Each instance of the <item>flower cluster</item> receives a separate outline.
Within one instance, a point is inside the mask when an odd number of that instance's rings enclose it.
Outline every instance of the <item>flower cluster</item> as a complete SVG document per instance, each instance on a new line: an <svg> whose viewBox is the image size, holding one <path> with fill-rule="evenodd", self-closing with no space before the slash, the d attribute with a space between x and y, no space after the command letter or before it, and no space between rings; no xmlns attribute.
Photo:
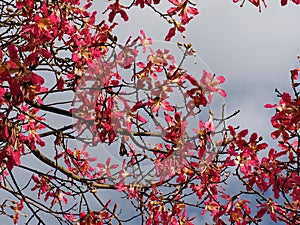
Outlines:
<svg viewBox="0 0 300 225"><path fill-rule="evenodd" d="M196 53L191 44L178 43L176 47L181 56L175 54L169 44L157 47L143 29L137 37L128 37L124 44L116 35L116 28L130 19L130 10L134 8L141 10L147 7L170 25L165 40L170 41L177 32L183 33L190 22L200 11L191 0L135 0L131 1L113 0L99 5L99 12L92 10L93 2L76 0L18 0L10 2L0 2L1 13L0 62L0 190L10 192L9 197L1 203L0 214L10 217L14 223L44 224L45 213L61 224L86 225L140 223L149 225L153 224L190 225L197 223L190 213L197 209L198 215L210 215L213 224L260 224L267 215L273 222L283 222L289 225L300 223L300 178L299 173L300 155L299 146L300 110L298 68L291 70L292 93L276 91L280 99L278 104L265 104L266 108L274 109L275 113L271 118L272 131L271 136L278 145L269 147L257 133L231 126L228 122L235 114L227 116L224 111L218 119L209 107L214 101L215 93L224 98L228 96L222 88L225 78L203 70L195 74L190 71L189 59L196 60ZM115 196L130 203L124 215L124 209L120 209ZM248 0L256 7L266 6L266 0ZM289 1L281 0L281 6L286 5ZM291 0L296 4L300 4L298 0Z"/></svg>

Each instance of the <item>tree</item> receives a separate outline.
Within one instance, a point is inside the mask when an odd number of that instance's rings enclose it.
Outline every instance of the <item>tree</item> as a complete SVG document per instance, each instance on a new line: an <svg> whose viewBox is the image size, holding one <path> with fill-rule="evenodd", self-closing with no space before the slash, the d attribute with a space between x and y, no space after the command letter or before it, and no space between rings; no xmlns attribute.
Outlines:
<svg viewBox="0 0 300 225"><path fill-rule="evenodd" d="M0 81L1 127L0 134L1 192L5 198L1 205L1 214L10 217L15 225L22 220L26 224L63 224L194 224L190 211L196 211L198 215L210 215L213 224L262 224L268 213L271 221L292 224L300 224L300 181L299 122L300 118L298 68L290 70L292 93L277 91L279 104L267 104L265 108L275 108L275 113L270 120L274 129L270 136L279 143L277 148L270 148L257 133L248 134L248 130L231 126L228 120L239 112L227 116L222 105L219 113L211 110L210 106L216 96L227 97L221 86L225 79L204 69L198 79L191 67L199 60L191 44L179 43L175 46L156 44L142 29L138 38L129 37L125 44L121 43L113 31L129 19L130 9L148 7L171 26L164 39L169 42L177 33L183 33L189 23L198 13L197 5L188 0L169 0L167 10L161 9L162 1L133 0L123 4L118 0L108 1L107 7L99 6L100 16L91 10L92 1L82 2L78 0L43 1L1 1L0 70ZM248 0L261 10L261 5L267 6L264 0ZM229 189L231 181L240 186L238 193ZM243 6L246 1L233 0ZM288 1L281 1L283 7Z"/></svg>

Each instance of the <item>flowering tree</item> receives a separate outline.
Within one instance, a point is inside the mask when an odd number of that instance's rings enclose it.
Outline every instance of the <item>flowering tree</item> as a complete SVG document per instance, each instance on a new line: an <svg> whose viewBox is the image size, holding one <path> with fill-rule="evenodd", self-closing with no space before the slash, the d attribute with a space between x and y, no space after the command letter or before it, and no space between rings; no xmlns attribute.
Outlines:
<svg viewBox="0 0 300 225"><path fill-rule="evenodd" d="M142 29L138 38L129 37L126 43L120 43L113 30L129 19L130 8L149 8L171 27L164 38L168 42L177 34L185 31L187 25L198 13L197 5L190 1L131 0L126 3L116 0L98 3L98 13L91 10L92 1L82 2L74 0L9 1L3 0L0 4L1 11L0 58L0 127L0 176L1 195L5 196L0 209L1 215L10 217L15 225L22 220L26 224L137 224L195 224L191 212L201 215L210 215L212 224L260 224L269 216L272 221L293 224L300 224L300 173L299 130L300 110L298 68L291 70L292 93L277 91L279 104L267 104L265 108L275 108L275 113L270 120L274 129L270 135L279 143L277 148L270 148L257 133L248 134L248 130L231 126L228 120L236 114L226 115L222 105L219 109L221 113L213 112L211 106L216 96L226 98L226 93L220 86L226 79L222 76L217 76L204 69L200 74L190 69L198 58L191 44L179 43L175 46L156 44ZM248 0L261 10L261 5L267 6L264 0ZM232 182L240 187L238 193L229 189ZM247 1L233 0L243 6ZM166 12L159 7L167 3ZM286 5L288 1L281 0L281 5Z"/></svg>

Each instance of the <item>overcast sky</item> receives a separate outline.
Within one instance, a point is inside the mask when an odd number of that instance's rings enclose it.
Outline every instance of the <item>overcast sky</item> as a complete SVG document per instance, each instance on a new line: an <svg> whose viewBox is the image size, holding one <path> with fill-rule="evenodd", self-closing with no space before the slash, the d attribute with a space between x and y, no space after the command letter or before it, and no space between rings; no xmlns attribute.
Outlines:
<svg viewBox="0 0 300 225"><path fill-rule="evenodd" d="M229 0L203 0L198 5L200 13L187 27L186 42L191 42L199 55L217 75L224 75L226 79L225 88L228 94L227 102L227 112L231 113L238 109L242 111L231 123L256 131L265 136L270 133L269 117L273 114L272 110L263 109L264 104L277 101L274 90L278 88L283 91L289 91L289 70L299 66L296 56L300 53L300 31L297 25L300 20L299 6L290 3L285 7L280 7L280 0L268 1L268 8L263 8L261 14L251 3L246 3L243 8ZM130 22L125 25L126 29L120 29L119 31L124 39L128 36L124 34L138 35L140 29L144 29L149 36L156 40L163 40L168 28L163 21L148 10L141 12L137 9L132 11ZM179 35L171 41L183 40Z"/></svg>
<svg viewBox="0 0 300 225"><path fill-rule="evenodd" d="M253 131L257 131L262 135L267 136L272 129L269 123L269 117L273 114L272 110L263 109L264 104L277 102L274 91L276 87L283 91L289 91L289 70L299 66L296 56L300 53L300 30L297 25L300 20L300 7L291 3L283 8L279 6L280 0L268 0L268 9L263 9L261 14L252 4L245 4L244 8L240 8L238 4L234 4L231 0L201 0L198 6L200 13L187 27L186 42L191 42L199 54L216 74L226 76L226 82L224 87L228 94L226 101L228 114L240 109L242 113L231 121L236 125L240 125L243 128L249 128ZM129 35L138 36L140 29L144 29L147 34L155 40L163 40L169 27L157 16L146 9L142 12L138 9L133 9L130 15L130 22L117 29L120 34L119 39L124 41ZM182 40L179 34L173 41ZM7 224L12 224L10 219Z"/></svg>
<svg viewBox="0 0 300 225"><path fill-rule="evenodd" d="M251 132L256 131L269 142L272 129L269 120L274 111L263 107L266 103L278 103L274 90L277 88L282 91L290 91L289 70L300 66L296 56L300 53L300 30L297 25L300 20L300 6L290 3L285 7L280 7L280 0L267 1L268 7L259 13L257 8L249 3L242 8L230 0L203 0L198 6L200 13L187 28L186 41L191 42L201 57L217 75L223 75L227 78L224 87L228 94L226 101L228 115L238 109L242 112L231 121L234 125L240 125L242 129L249 128ZM147 34L155 40L163 40L168 28L159 18L146 10L142 12L136 10L128 24L120 32L125 39L127 34L138 35L139 29L144 29ZM199 219L199 223L208 222L205 217ZM182 40L179 35L173 41ZM263 224L274 224L268 220ZM275 147L277 143L273 142L271 146Z"/></svg>
<svg viewBox="0 0 300 225"><path fill-rule="evenodd" d="M284 91L290 91L289 80L289 70L299 66L296 56L300 50L299 31L297 24L300 19L299 7L291 3L286 7L280 7L279 1L268 1L268 8L259 13L257 9L248 3L242 8L230 1L206 0L200 6L201 14L191 25L192 30L197 30L197 32L191 32L190 40L194 43L195 48L198 49L204 59L217 74L224 74L227 79L225 87L228 93L227 104L228 113L241 108L241 113L237 119L239 124L243 127L248 127L261 133L269 133L270 126L266 126L266 120L273 111L262 108L265 103L277 101L274 91L276 87Z"/></svg>

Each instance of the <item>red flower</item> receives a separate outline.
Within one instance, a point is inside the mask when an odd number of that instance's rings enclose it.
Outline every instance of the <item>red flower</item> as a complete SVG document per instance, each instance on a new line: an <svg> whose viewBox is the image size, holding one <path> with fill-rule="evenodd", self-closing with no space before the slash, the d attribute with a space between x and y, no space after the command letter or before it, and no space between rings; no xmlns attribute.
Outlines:
<svg viewBox="0 0 300 225"><path fill-rule="evenodd" d="M283 6L287 5L288 1L289 0L281 0L281 5ZM292 0L295 4L299 5L300 4L300 0Z"/></svg>
<svg viewBox="0 0 300 225"><path fill-rule="evenodd" d="M9 170L13 170L11 169L16 165L20 165L20 151L18 150L14 150L11 145L7 145L7 146L3 148L0 152L0 163L2 163L4 162Z"/></svg>
<svg viewBox="0 0 300 225"><path fill-rule="evenodd" d="M298 78L298 73L300 69L300 68L295 69L290 71L291 72L291 76L293 80L297 80Z"/></svg>
<svg viewBox="0 0 300 225"><path fill-rule="evenodd" d="M153 99L149 99L148 101L148 104L147 105L151 107L153 113L157 113L158 115L158 111L161 106L164 110L169 111L174 111L174 107L169 104L169 102L165 101L163 101L165 100L158 97L157 97Z"/></svg>
<svg viewBox="0 0 300 225"><path fill-rule="evenodd" d="M194 106L198 107L202 106L201 105L205 107L206 106L208 102L201 88L194 88L190 90L187 90L186 94L191 98L192 98L192 104L189 104L191 108L194 108Z"/></svg>
<svg viewBox="0 0 300 225"><path fill-rule="evenodd" d="M172 20L171 23L173 23L174 27L169 29L168 33L165 38L165 41L170 41L172 38L173 37L175 36L176 32L177 29L180 33L182 33L186 30L185 29L182 25L182 24L174 20Z"/></svg>
<svg viewBox="0 0 300 225"><path fill-rule="evenodd" d="M108 21L110 22L114 22L113 21L116 15L117 14L119 13L123 19L124 21L128 21L128 19L129 19L127 14L126 13L123 9L127 7L124 6L119 4L119 0L116 0L116 2L108 6L108 8L102 13L108 12L106 11L111 10L110 14L109 12L109 17Z"/></svg>
<svg viewBox="0 0 300 225"><path fill-rule="evenodd" d="M275 223L278 220L277 215L283 212L283 210L279 207L277 203L273 202L272 199L269 199L267 202L259 204L258 207L263 207L257 212L256 217L258 218L262 218L266 212L269 212L271 218Z"/></svg>
<svg viewBox="0 0 300 225"><path fill-rule="evenodd" d="M118 164L116 164L110 165L112 159L109 156L106 161L106 162L105 166L103 163L99 163L98 162L97 167L99 171L100 176L106 176L111 177L111 175L112 175L110 170L113 169L114 169L118 168Z"/></svg>
<svg viewBox="0 0 300 225"><path fill-rule="evenodd" d="M58 188L57 188L54 194L53 199L51 203L51 205L54 205L58 203L61 204L62 201L65 204L69 203L68 202L67 198L64 196L68 195L67 196L71 194L71 192L64 192L62 191Z"/></svg>
<svg viewBox="0 0 300 225"><path fill-rule="evenodd" d="M166 11L170 15L172 15L178 12L180 12L179 15L181 17L181 21L183 25L187 24L193 17L188 17L188 13L193 15L197 15L199 13L197 8L192 7L188 6L189 1L187 0L183 0L180 2L177 0L169 0L172 4L176 5L176 7L172 7Z"/></svg>
<svg viewBox="0 0 300 225"><path fill-rule="evenodd" d="M146 47L152 44L152 40L151 38L147 38L145 33L144 30L140 30L140 33L143 35L139 37L139 39L143 47L143 53L147 52L146 51Z"/></svg>
<svg viewBox="0 0 300 225"><path fill-rule="evenodd" d="M35 93L40 91L41 87L40 85L44 83L44 79L40 76L34 73L27 68L28 65L32 65L37 64L39 52L35 52L31 53L24 61L24 63L22 63L18 55L18 51L15 45L8 46L8 51L10 59L5 65L6 71L9 77L5 79L7 79L10 86L11 93L12 95L18 103L21 102L25 95L28 94L30 101L35 97ZM11 74L16 74L13 78ZM6 73L2 72L2 76Z"/></svg>
<svg viewBox="0 0 300 225"><path fill-rule="evenodd" d="M140 5L141 8L144 8L145 4L152 4L152 0L136 0L135 3L135 5ZM154 0L154 4L159 4L160 2L160 0Z"/></svg>
<svg viewBox="0 0 300 225"><path fill-rule="evenodd" d="M209 104L212 100L213 94L216 92L220 94L221 96L225 98L227 95L225 91L221 89L219 85L225 82L225 78L223 76L219 76L215 78L213 75L205 70L203 70L203 74L201 79L200 81L200 85L205 93L206 94L207 92L208 96Z"/></svg>
<svg viewBox="0 0 300 225"><path fill-rule="evenodd" d="M15 213L15 215L13 217L14 224L17 224L18 222L20 211L23 209L24 205L24 199L22 198L19 203L15 204L17 205L13 207L13 209Z"/></svg>
<svg viewBox="0 0 300 225"><path fill-rule="evenodd" d="M292 131L296 129L300 120L299 101L296 101L292 100L290 94L286 93L283 93L280 101L280 105L274 104L275 105L270 104L266 104L265 107L268 108L276 108L276 112L274 116L271 118L271 122L273 127L277 129L271 133L272 139L276 139L281 135L283 141L287 141L290 137L289 132L287 131Z"/></svg>
<svg viewBox="0 0 300 225"><path fill-rule="evenodd" d="M23 15L27 15L25 14L31 15L33 10L35 1L33 0L17 0L16 3L16 7L19 9L23 9L22 12Z"/></svg>

